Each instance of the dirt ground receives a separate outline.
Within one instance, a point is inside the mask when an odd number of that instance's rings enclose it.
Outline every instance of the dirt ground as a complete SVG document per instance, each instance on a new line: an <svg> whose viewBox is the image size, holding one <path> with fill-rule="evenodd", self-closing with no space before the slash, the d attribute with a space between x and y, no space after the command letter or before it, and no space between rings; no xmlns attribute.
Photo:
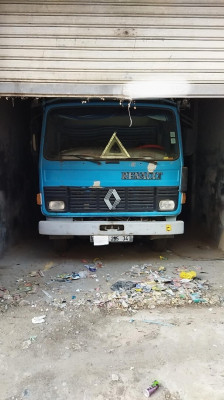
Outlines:
<svg viewBox="0 0 224 400"><path fill-rule="evenodd" d="M162 253L152 252L147 242L138 241L132 244L116 244L103 247L95 247L86 240L76 240L66 254L56 255L51 248L47 238L30 239L10 249L0 261L0 287L5 290L4 295L0 300L1 320L0 329L0 400L65 400L139 400L145 398L143 391L156 379L160 382L160 387L151 397L156 400L224 400L224 315L223 311L224 263L224 254L205 241L193 240L185 237L176 239L169 246L170 250ZM131 279L124 274L134 265L142 265L146 263L157 269L161 266L166 267L166 274L177 273L177 268L186 267L204 273L211 286L209 290L215 300L219 297L219 302L199 303L187 302L183 305L170 304L138 308L123 307L110 309L100 306L95 302L102 292L111 293L110 286L118 280ZM59 274L83 271L83 264L99 257L104 266L85 279L61 282L54 279ZM44 322L37 324L32 323L32 318L45 315ZM18 287L24 287L32 290L18 294ZM38 269L44 272L33 276ZM31 282L32 288L25 286Z"/></svg>

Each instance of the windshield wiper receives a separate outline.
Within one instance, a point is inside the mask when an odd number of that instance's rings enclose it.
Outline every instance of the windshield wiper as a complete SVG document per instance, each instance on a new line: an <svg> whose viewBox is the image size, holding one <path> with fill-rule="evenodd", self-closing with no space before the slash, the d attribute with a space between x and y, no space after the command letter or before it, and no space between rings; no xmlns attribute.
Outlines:
<svg viewBox="0 0 224 400"><path fill-rule="evenodd" d="M83 155L73 154L62 154L64 155L60 155L60 159L71 158L78 158L80 160L85 160L95 163L99 165L101 165L101 161L99 161L96 157L88 155L82 154Z"/></svg>

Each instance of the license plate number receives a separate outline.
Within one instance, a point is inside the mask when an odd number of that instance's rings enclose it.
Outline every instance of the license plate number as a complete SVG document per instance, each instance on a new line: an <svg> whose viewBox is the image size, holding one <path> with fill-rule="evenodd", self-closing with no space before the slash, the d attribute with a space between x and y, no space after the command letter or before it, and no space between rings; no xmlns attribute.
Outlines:
<svg viewBox="0 0 224 400"><path fill-rule="evenodd" d="M109 236L109 242L133 242L133 236Z"/></svg>
<svg viewBox="0 0 224 400"><path fill-rule="evenodd" d="M112 236L108 236L107 239L108 237L108 242L114 242L112 243L119 242L133 242L133 236L131 235L115 236L116 235ZM94 242L94 237L92 236L90 236L90 241L93 242Z"/></svg>

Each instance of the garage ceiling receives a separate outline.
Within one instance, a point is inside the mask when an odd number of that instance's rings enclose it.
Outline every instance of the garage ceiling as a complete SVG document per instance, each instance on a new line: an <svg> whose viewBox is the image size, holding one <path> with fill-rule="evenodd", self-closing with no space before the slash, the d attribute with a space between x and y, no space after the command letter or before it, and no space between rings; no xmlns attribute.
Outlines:
<svg viewBox="0 0 224 400"><path fill-rule="evenodd" d="M199 0L139 0L124 0L54 1L50 0L40 1L17 0L10 2L0 1L0 95L20 96L112 96L140 98L165 97L224 97L224 0Z"/></svg>

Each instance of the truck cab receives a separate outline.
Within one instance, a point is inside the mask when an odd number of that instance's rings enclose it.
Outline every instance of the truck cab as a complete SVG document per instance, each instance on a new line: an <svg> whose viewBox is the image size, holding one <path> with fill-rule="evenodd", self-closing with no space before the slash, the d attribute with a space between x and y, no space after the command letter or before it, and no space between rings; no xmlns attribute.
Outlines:
<svg viewBox="0 0 224 400"><path fill-rule="evenodd" d="M94 245L101 245L113 242L131 242L135 236L147 236L153 239L167 238L184 232L184 223L176 218L180 214L186 188L184 174L180 118L177 105L173 102L92 99L86 100L59 101L44 105L44 109L39 160L40 186L39 202L45 219L39 222L39 233L54 238L70 238L76 236L89 236Z"/></svg>

